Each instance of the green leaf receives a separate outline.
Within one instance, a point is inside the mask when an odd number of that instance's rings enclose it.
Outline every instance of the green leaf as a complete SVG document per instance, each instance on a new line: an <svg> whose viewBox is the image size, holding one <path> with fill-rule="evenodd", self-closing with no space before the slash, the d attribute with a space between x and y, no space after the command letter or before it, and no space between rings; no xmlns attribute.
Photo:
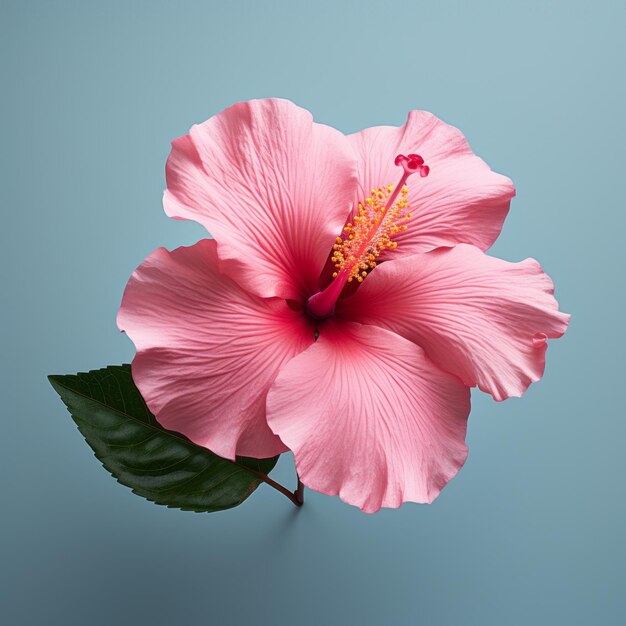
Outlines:
<svg viewBox="0 0 626 626"><path fill-rule="evenodd" d="M65 404L83 436L105 468L121 483L131 488L133 492L156 503L170 507L199 512L211 512L230 508L241 504L263 481L257 472L268 474L276 464L278 457L267 459L253 459L238 457L236 462L225 459L193 443L181 434L164 429L150 412L132 379L130 365L121 365L74 375L51 375L48 379Z"/></svg>

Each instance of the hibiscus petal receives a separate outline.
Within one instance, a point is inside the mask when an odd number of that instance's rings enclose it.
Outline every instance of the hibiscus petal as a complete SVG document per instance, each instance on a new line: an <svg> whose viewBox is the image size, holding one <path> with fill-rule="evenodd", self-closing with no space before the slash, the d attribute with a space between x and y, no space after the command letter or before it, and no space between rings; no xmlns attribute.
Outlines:
<svg viewBox="0 0 626 626"><path fill-rule="evenodd" d="M132 275L126 288L118 316L118 327L130 336L138 351L132 365L133 378L149 407L163 426L182 433L196 443L210 449L221 456L232 459L237 455L266 458L287 450L284 445L269 429L265 415L266 394L282 365L313 342L313 330L303 315L292 310L281 300L259 298L242 290L233 280L219 273L215 240L203 240L190 247L182 247L170 252L162 248L153 252Z"/></svg>
<svg viewBox="0 0 626 626"><path fill-rule="evenodd" d="M426 111L410 111L405 125L400 127L383 126L369 128L348 137L359 156L359 201L369 195L371 189L397 183L402 171L393 164L397 154L420 154L430 168L429 176L422 178L414 176L408 180L408 195L412 216L407 230L394 236L399 245L393 256L424 252L439 246L460 243L470 243L484 250L488 249L498 237L515 191L511 180L490 170L489 166L473 153L461 132Z"/></svg>
<svg viewBox="0 0 626 626"><path fill-rule="evenodd" d="M356 183L356 161L348 141L338 130L313 122L309 112L286 100L268 99L235 104L202 124L192 127L190 134L175 140L166 167L167 189L163 198L166 214L175 218L195 220L205 226L219 243L218 254L222 262L222 270L246 288L264 297L276 296L297 299L309 296L316 291L319 276L336 237L340 232L349 213Z"/></svg>
<svg viewBox="0 0 626 626"><path fill-rule="evenodd" d="M389 331L347 322L328 321L321 327L319 340L282 369L268 395L268 421L270 426L293 451L299 476L306 486L329 495L339 495L345 502L358 506L367 512L374 512L383 507L399 507L404 501L431 502L464 463L467 453L464 441L470 405L469 390L456 378L440 370L430 362L418 346Z"/></svg>
<svg viewBox="0 0 626 626"><path fill-rule="evenodd" d="M475 247L461 244L453 248L445 248L388 262L378 266L364 282L353 297L339 303L337 309L338 314L352 320L387 328L419 344L439 367L456 375L468 386L477 386L500 401L512 396L521 396L531 383L541 379L545 365L546 338L558 338L565 332L570 316L559 311L552 282L534 259L512 263L488 256Z"/></svg>

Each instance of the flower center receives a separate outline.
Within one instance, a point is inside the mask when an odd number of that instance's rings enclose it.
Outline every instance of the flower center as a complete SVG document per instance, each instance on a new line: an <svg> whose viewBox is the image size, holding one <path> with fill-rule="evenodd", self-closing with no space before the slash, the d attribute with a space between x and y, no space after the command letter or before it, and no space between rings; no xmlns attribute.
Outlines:
<svg viewBox="0 0 626 626"><path fill-rule="evenodd" d="M420 155L412 154L407 156L398 155L394 162L403 168L403 173L396 187L392 185L372 190L370 197L358 204L358 211L350 223L348 222L333 246L332 258L335 268L333 280L327 288L309 298L306 305L307 312L316 319L325 319L333 314L336 302L347 283L355 280L361 283L376 265L376 260L384 250L392 250L398 247L398 243L393 240L394 235L407 229L406 223L411 219L407 197L408 191L406 183L411 174L419 172L421 177L427 176L430 170Z"/></svg>

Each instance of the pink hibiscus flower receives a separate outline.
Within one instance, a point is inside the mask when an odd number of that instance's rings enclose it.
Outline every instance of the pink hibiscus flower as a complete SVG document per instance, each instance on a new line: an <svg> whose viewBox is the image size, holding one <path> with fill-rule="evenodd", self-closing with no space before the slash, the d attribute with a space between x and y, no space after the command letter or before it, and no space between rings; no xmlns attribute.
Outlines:
<svg viewBox="0 0 626 626"><path fill-rule="evenodd" d="M558 311L551 281L534 259L513 264L485 255L500 231L515 190L509 179L494 172L472 152L461 133L425 111L412 111L403 127L374 127L349 136L313 121L310 113L285 100L269 99L236 104L175 140L167 165L166 213L173 218L197 220L215 237L171 252L159 248L134 272L126 288L117 325L131 337L138 350L131 369L138 388L161 424L229 459L242 455L261 458L292 450L301 481L314 490L337 496L369 513L406 502L431 502L466 460L465 434L470 405L470 387L477 386L498 400L520 395L543 374L547 339L563 335L569 316Z"/></svg>

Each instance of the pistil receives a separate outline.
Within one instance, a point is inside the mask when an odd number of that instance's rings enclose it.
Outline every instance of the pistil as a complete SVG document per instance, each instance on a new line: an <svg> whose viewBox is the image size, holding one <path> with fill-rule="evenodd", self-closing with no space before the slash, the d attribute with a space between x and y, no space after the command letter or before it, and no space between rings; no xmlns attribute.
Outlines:
<svg viewBox="0 0 626 626"><path fill-rule="evenodd" d="M376 265L376 260L383 251L397 248L398 244L392 237L398 233L407 229L406 222L410 220L409 204L407 199L408 189L405 184L410 176L418 171L423 178L429 174L429 169L420 155L411 154L407 156L398 155L394 162L403 168L403 173L397 185L373 189L369 198L358 205L358 210L352 221L346 224L340 237L335 242L331 258L336 270L333 274L333 280L327 288L310 297L306 305L307 312L316 319L326 319L334 313L335 305L346 284L355 280L361 283Z"/></svg>

